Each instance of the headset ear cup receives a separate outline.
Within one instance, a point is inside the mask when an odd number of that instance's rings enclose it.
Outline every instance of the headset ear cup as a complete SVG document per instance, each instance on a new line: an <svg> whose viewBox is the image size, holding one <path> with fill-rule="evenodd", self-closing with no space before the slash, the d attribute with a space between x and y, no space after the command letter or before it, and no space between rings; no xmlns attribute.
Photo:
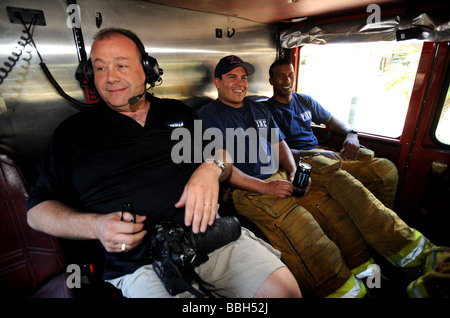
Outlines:
<svg viewBox="0 0 450 318"><path fill-rule="evenodd" d="M146 52L142 57L142 63L143 67L146 77L146 83L148 83L152 86L154 86L156 81L161 81L161 76L163 72L159 67L157 60L151 56L149 56Z"/></svg>
<svg viewBox="0 0 450 318"><path fill-rule="evenodd" d="M80 61L76 70L75 74L75 78L79 81L81 86L84 87L87 85L90 88L95 90L94 75L93 67L92 66L90 58L88 61Z"/></svg>
<svg viewBox="0 0 450 318"><path fill-rule="evenodd" d="M95 89L94 74L92 63L90 58L87 62L86 61L83 68L85 77L89 86L90 87L94 89Z"/></svg>

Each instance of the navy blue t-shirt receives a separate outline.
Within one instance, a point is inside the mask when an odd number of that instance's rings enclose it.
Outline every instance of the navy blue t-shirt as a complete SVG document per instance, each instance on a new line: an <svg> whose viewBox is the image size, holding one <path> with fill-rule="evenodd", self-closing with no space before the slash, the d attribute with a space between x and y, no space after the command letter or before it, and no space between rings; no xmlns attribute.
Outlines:
<svg viewBox="0 0 450 318"><path fill-rule="evenodd" d="M331 117L331 113L321 106L318 102L308 95L297 93L292 93L292 100L288 104L278 102L273 96L266 102L278 125L286 137L285 141L291 149L306 150L318 147L318 140L314 135L311 126L311 122L318 124L323 124Z"/></svg>
<svg viewBox="0 0 450 318"><path fill-rule="evenodd" d="M271 144L276 144L285 138L279 129L266 105L245 99L242 107L236 108L226 105L218 99L201 108L198 114L206 130L205 133L209 132L211 128L216 128L220 130L222 139L222 144L231 155L233 159L233 164L240 170L248 175L262 179L269 177L278 169L277 161L273 156Z"/></svg>

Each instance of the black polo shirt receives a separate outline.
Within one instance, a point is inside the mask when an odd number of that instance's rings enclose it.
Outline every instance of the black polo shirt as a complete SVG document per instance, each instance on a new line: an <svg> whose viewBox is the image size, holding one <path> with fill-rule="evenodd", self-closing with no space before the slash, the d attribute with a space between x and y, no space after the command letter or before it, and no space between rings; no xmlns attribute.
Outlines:
<svg viewBox="0 0 450 318"><path fill-rule="evenodd" d="M131 202L137 214L147 215L147 226L167 220L171 220L182 223L184 219L184 209L177 209L173 206L178 201L189 178L199 164L194 162L194 151L201 151L202 146L194 143L200 138L194 138L194 121L197 117L195 111L176 100L160 99L147 94L150 105L145 128L131 118L111 109L106 104L101 103L80 112L63 121L56 130L38 169L40 174L35 186L31 189L27 205L28 209L46 200L57 200L81 211L100 213L120 212L123 203ZM133 271L142 265L149 263L144 243L137 248L125 253L106 253L105 279L114 278ZM191 145L191 159L183 163L175 163L172 157L180 154L172 149L180 149L180 139L172 140L172 131L182 128L190 132L182 137L190 136L192 143L185 139L183 145Z"/></svg>

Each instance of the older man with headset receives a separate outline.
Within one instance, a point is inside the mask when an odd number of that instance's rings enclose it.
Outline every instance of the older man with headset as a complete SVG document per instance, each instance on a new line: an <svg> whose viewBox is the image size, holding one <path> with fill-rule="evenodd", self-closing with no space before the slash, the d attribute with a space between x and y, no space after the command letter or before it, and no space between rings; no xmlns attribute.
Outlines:
<svg viewBox="0 0 450 318"><path fill-rule="evenodd" d="M180 123L192 132L196 113L177 100L161 99L145 93L147 84L153 84L158 78L158 72L137 36L130 31L121 29L105 29L98 33L92 46L90 63L96 88L102 100L99 104L78 113L65 120L56 130L39 167L40 176L30 193L28 201L28 221L31 227L55 236L77 240L98 240L104 249L106 261L103 278L122 290L125 297L170 297L154 270L149 255L152 228L157 224L168 221L192 228L193 233L204 232L215 220L218 200L219 182L229 177L232 165L227 162L225 152L217 151L214 158L208 162L175 164L170 152L176 141L170 139L172 132ZM208 284L211 293L225 297L300 297L300 291L294 277L279 258L279 253L243 228L242 235L236 240L211 252L208 260L194 269L200 278ZM119 211L125 201L131 203L123 212ZM188 292L178 296L191 296Z"/></svg>

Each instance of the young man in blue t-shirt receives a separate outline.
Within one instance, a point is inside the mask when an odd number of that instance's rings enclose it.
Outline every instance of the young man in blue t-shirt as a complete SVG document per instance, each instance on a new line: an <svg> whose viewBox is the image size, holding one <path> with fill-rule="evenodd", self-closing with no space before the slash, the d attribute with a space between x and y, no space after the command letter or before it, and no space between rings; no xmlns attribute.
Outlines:
<svg viewBox="0 0 450 318"><path fill-rule="evenodd" d="M270 82L273 87L273 96L267 102L275 120L286 137L286 142L289 146L295 159L316 154L321 154L332 159L341 160L343 169L351 174L360 181L387 207L393 208L398 180L398 173L394 163L384 158L375 158L373 151L360 147L357 132L333 115L310 96L293 92L295 82L294 69L290 61L286 59L280 59L272 64L269 70ZM345 137L342 147L339 152L321 148L311 126L312 121L316 124L324 124L333 131Z"/></svg>

